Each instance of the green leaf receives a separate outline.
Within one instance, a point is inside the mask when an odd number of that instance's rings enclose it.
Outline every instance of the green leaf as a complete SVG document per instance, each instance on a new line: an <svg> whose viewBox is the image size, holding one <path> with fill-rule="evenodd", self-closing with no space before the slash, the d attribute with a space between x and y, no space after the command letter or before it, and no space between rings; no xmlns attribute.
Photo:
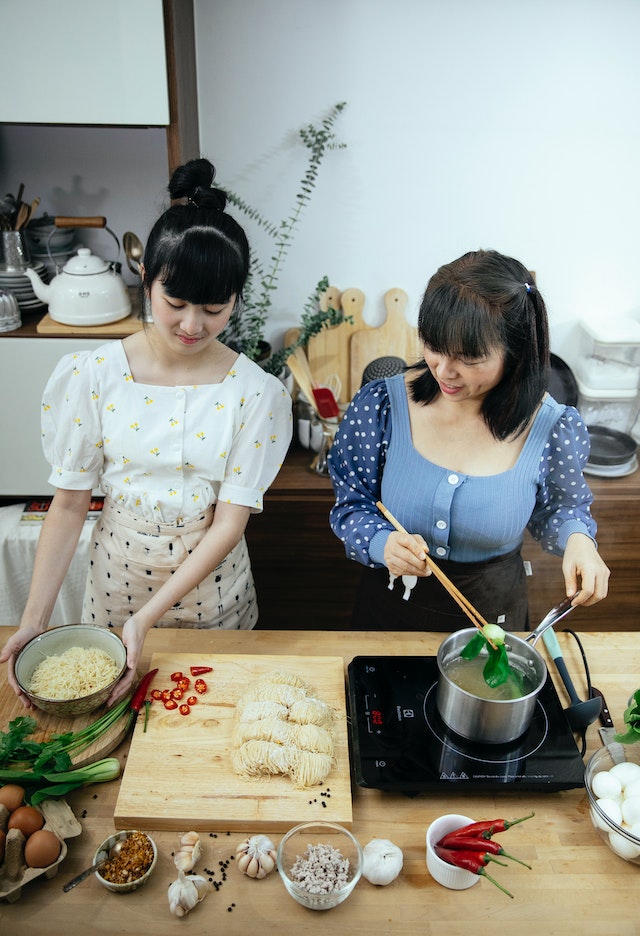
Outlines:
<svg viewBox="0 0 640 936"><path fill-rule="evenodd" d="M478 633L474 635L461 651L461 655L464 659L471 660L478 656L483 649L487 644L481 633Z"/></svg>
<svg viewBox="0 0 640 936"><path fill-rule="evenodd" d="M505 646L502 644L495 650L488 645L488 659L483 670L484 679L487 684L493 688L495 688L507 682L511 673L511 667L510 667Z"/></svg>

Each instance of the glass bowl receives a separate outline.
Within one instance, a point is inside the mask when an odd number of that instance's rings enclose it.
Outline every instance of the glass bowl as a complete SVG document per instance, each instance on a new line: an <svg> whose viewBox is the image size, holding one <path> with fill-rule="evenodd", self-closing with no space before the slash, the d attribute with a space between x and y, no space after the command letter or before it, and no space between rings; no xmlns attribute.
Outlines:
<svg viewBox="0 0 640 936"><path fill-rule="evenodd" d="M95 872L95 876L105 888L114 893L127 893L135 890L146 883L155 868L157 860L157 848L154 841L147 833L136 830L118 831L105 840L96 851L93 860L93 864L107 857L112 847L118 842L122 842L134 836L139 840L139 845L131 849L130 854L124 849L115 859L121 861L122 867L121 873L122 881L118 882L106 879L99 870ZM149 843L151 847L152 855L150 863L147 853ZM102 870L107 873L106 866ZM126 879L130 875L130 880Z"/></svg>
<svg viewBox="0 0 640 936"><path fill-rule="evenodd" d="M584 781L589 800L591 819L600 836L618 856L631 863L640 865L640 743L625 745L613 742L611 749L604 747L596 751L587 762Z"/></svg>
<svg viewBox="0 0 640 936"><path fill-rule="evenodd" d="M362 848L354 836L342 826L329 822L307 822L293 828L281 839L277 852L277 864L280 875L289 894L302 905L310 909L321 910L335 907L348 897L361 877L363 861Z"/></svg>
<svg viewBox="0 0 640 936"><path fill-rule="evenodd" d="M426 861L429 872L438 883L450 889L460 890L469 888L479 882L479 876L465 869L458 868L441 859L435 852L434 847L445 835L471 823L475 820L466 816L457 814L445 814L432 822L426 833Z"/></svg>
<svg viewBox="0 0 640 936"><path fill-rule="evenodd" d="M102 705L107 699L111 691L126 669L126 649L117 633L107 628L86 624L70 624L49 629L28 642L19 652L15 661L15 677L22 691L37 708L60 717L78 716L90 713ZM28 688L35 670L39 663L47 657L60 655L72 647L99 649L110 655L116 662L118 669L117 675L111 683L99 690L77 699L63 700L51 699L36 695Z"/></svg>

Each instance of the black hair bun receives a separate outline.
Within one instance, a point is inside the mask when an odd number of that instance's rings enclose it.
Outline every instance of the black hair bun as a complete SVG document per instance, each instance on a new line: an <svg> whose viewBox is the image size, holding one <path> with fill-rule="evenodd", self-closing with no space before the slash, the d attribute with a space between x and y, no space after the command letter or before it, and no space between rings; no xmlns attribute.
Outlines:
<svg viewBox="0 0 640 936"><path fill-rule="evenodd" d="M226 192L212 186L215 175L215 169L212 163L206 158L192 160L177 168L172 175L169 185L169 192L173 200L185 198L198 207L224 210L227 200Z"/></svg>

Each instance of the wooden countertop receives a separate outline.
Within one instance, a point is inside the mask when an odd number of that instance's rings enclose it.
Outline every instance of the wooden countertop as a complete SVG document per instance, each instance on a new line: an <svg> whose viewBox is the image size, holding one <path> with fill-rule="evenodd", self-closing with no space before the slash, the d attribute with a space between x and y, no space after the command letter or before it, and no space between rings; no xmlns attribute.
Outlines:
<svg viewBox="0 0 640 936"><path fill-rule="evenodd" d="M497 794L466 795L457 791L411 798L355 787L353 831L363 845L375 837L391 839L404 850L404 868L397 881L379 889L362 879L347 902L328 912L306 911L288 896L276 872L260 882L246 878L230 863L226 880L183 920L176 920L168 910L167 887L176 876L172 858L178 836L169 832L152 833L159 848L158 866L151 880L139 891L123 896L110 895L93 877L65 895L61 886L90 863L95 847L112 831L118 781L73 793L67 798L84 830L68 842L69 852L56 877L30 882L16 903L0 905L1 930L32 936L51 933L149 934L174 936L178 926L200 936L218 931L245 936L265 928L281 934L325 934L329 925L336 933L372 936L391 934L466 936L502 932L554 936L577 930L583 936L630 936L639 932L634 895L640 869L615 856L600 839L590 820L584 789L536 795L511 789ZM443 637L437 634L392 634L347 632L154 630L148 635L142 667L146 667L155 651L237 653L329 654L343 656L346 665L357 654L434 655ZM425 865L425 831L430 822L444 812L458 812L479 818L516 818L534 809L536 817L501 836L506 848L532 865L531 871L516 865L496 869L496 876L516 895L512 901L485 879L467 891L448 891L431 878ZM628 695L640 686L640 650L636 633L581 634L594 682L604 693L615 721L620 723ZM214 869L216 882L221 880L220 863L229 859L243 835L218 829L202 836L204 852L198 868ZM574 641L563 632L557 635L578 688L583 685L581 661ZM595 724L588 729L588 753L601 746ZM1 644L13 629L0 627ZM128 741L117 752L124 764ZM211 775L211 793L215 796L215 773Z"/></svg>

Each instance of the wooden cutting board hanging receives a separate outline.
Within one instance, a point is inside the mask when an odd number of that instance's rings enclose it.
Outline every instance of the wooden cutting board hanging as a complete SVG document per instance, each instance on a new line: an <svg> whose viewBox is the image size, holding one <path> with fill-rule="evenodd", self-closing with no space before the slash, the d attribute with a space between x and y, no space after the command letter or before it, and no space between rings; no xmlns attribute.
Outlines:
<svg viewBox="0 0 640 936"><path fill-rule="evenodd" d="M398 356L410 365L422 357L417 327L409 324L405 315L408 298L407 293L399 288L392 288L385 293L384 299L386 318L383 324L377 327L368 327L353 334L350 343L350 385L352 395L360 388L364 371L367 365L377 358L387 356Z"/></svg>
<svg viewBox="0 0 640 936"><path fill-rule="evenodd" d="M345 322L331 328L325 328L309 341L307 352L311 369L317 383L321 385L326 381L330 374L337 374L342 386L339 402L349 402L352 397L350 374L350 342L355 333L368 327L363 318L365 294L358 288L348 288L340 294L335 287L330 286L323 298L326 308L329 302L336 308L341 308L344 313L353 319L352 323Z"/></svg>

